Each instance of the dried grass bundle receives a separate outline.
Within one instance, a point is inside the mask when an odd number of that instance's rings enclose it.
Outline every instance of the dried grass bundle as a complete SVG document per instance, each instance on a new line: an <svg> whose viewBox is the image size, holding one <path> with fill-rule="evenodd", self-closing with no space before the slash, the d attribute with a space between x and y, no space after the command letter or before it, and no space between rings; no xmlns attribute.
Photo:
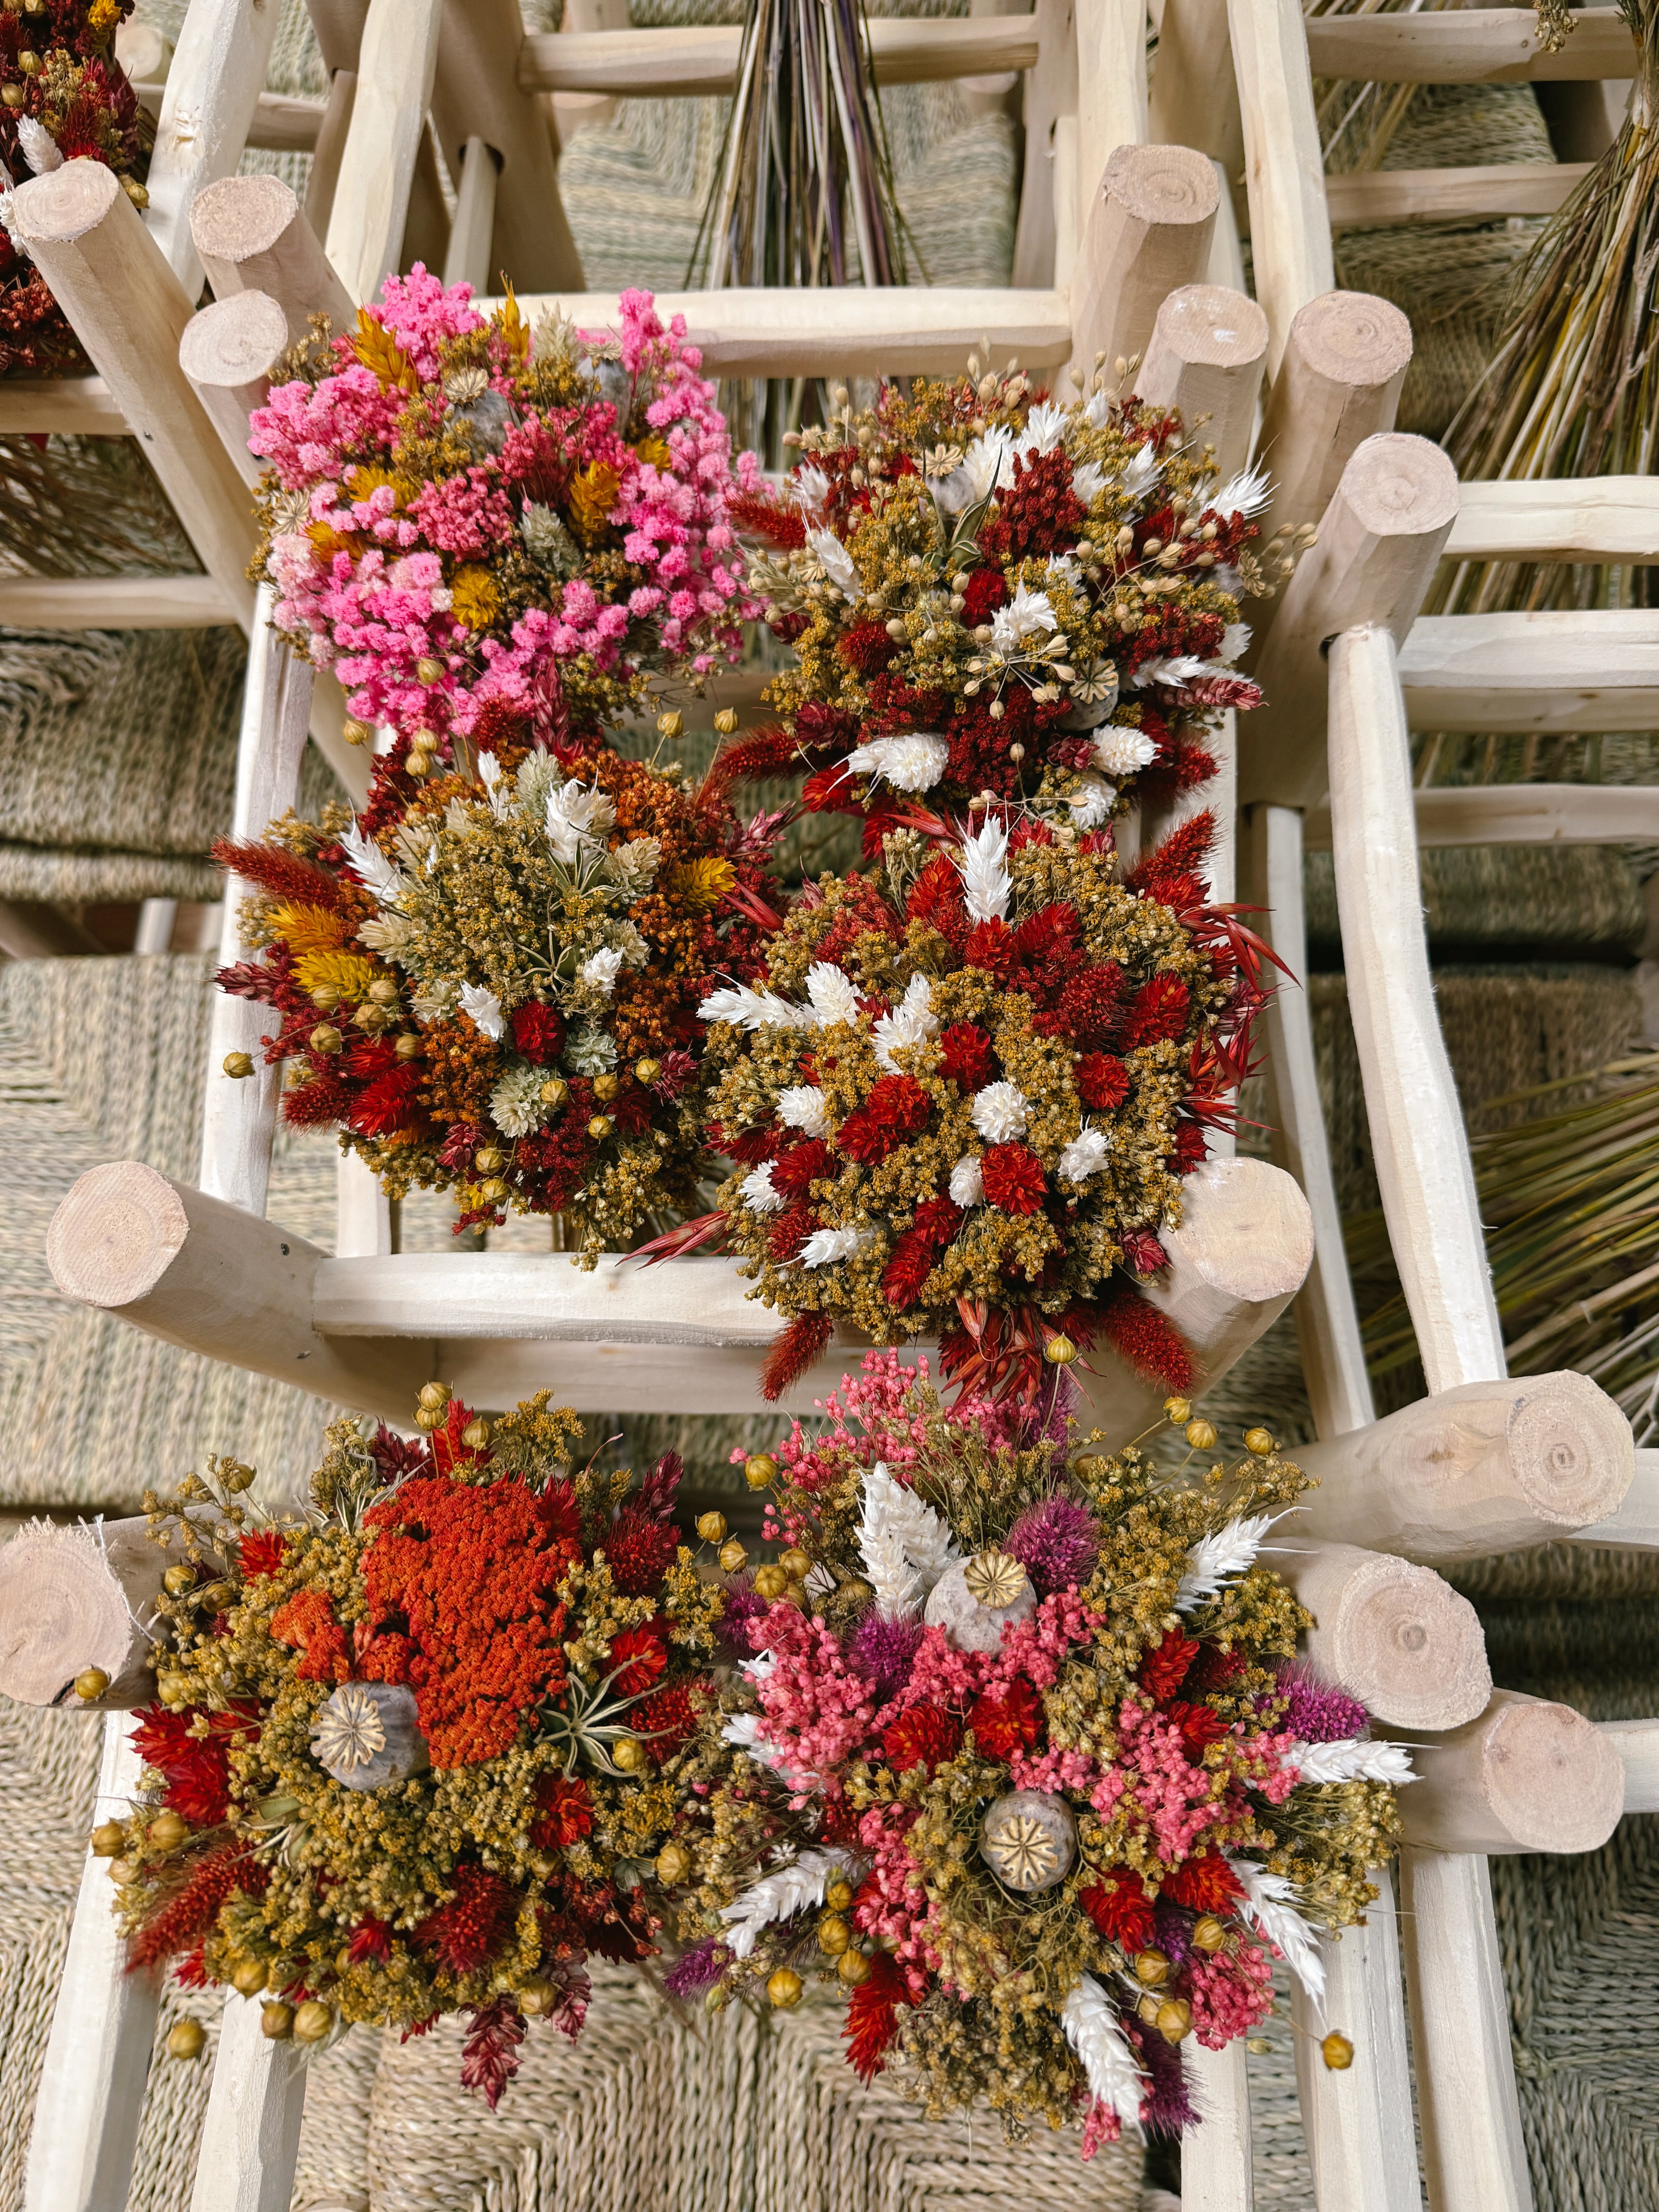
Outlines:
<svg viewBox="0 0 1659 2212"><path fill-rule="evenodd" d="M690 286L807 287L907 283L906 229L894 195L891 160L875 88L863 0L748 0L738 77L720 165L694 246L687 280ZM785 430L799 426L805 380L735 383L721 393L738 443L762 443L776 465Z"/></svg>

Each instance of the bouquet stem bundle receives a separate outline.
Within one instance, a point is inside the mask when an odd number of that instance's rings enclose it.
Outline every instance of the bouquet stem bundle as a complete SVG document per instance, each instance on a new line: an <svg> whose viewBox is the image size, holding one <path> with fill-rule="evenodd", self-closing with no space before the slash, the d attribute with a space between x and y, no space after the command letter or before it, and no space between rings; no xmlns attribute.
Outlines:
<svg viewBox="0 0 1659 2212"><path fill-rule="evenodd" d="M894 196L890 157L871 65L862 0L750 0L723 159L694 247L687 283L709 287L842 287L852 282L888 286L908 281L902 222ZM805 380L743 380L721 396L741 444L763 444L775 465L781 458L782 433L799 423Z"/></svg>
<svg viewBox="0 0 1659 2212"><path fill-rule="evenodd" d="M1659 414L1659 370L1650 330L1659 237L1659 0L1620 0L1640 49L1630 110L1618 137L1544 232L1516 273L1508 317L1489 371L1452 427L1446 443L1462 476L1524 481L1652 471ZM1653 571L1495 563L1462 567L1443 587L1443 604L1453 611L1651 604Z"/></svg>
<svg viewBox="0 0 1659 2212"><path fill-rule="evenodd" d="M1571 1366L1589 1375L1612 1395L1632 1419L1640 1444L1659 1433L1659 1059L1644 1052L1580 1076L1492 1102L1498 1108L1522 1106L1589 1081L1592 1095L1555 1113L1473 1139L1471 1147L1492 1273L1511 1371L1528 1373ZM1372 1372L1386 1372L1411 1358L1416 1345L1402 1297L1395 1297L1374 1312L1364 1326ZM1348 1251L1357 1275L1376 1269L1386 1255L1386 1231L1379 1212L1352 1224Z"/></svg>

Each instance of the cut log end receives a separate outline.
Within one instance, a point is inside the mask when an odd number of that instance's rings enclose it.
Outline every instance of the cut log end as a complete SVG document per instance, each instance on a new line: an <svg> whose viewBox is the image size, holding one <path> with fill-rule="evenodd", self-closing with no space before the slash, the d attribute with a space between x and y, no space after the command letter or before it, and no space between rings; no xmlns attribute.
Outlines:
<svg viewBox="0 0 1659 2212"><path fill-rule="evenodd" d="M1363 390L1379 390L1403 374L1412 358L1413 344L1410 320L1398 307L1381 297L1340 289L1323 294L1302 307L1291 322L1287 345L1287 361L1332 384Z"/></svg>
<svg viewBox="0 0 1659 2212"><path fill-rule="evenodd" d="M1169 295L1159 309L1147 358L1161 348L1182 362L1224 368L1247 367L1261 360L1268 343L1268 323L1263 309L1243 295L1220 285L1200 284L1182 287Z"/></svg>
<svg viewBox="0 0 1659 2212"><path fill-rule="evenodd" d="M121 1162L99 1166L80 1176L58 1205L47 1231L46 1258L56 1284L65 1294L91 1305L118 1309L151 1293L187 1241L189 1224L184 1203L167 1177L141 1162Z"/></svg>
<svg viewBox="0 0 1659 2212"><path fill-rule="evenodd" d="M215 301L198 312L186 326L179 343L179 364L195 384L240 391L264 379L289 342L289 320L281 305L264 293L251 289Z"/></svg>
<svg viewBox="0 0 1659 2212"><path fill-rule="evenodd" d="M1492 1686L1480 1621L1472 1604L1434 1572L1396 1559L1372 1553L1347 1577L1334 1606L1316 1607L1320 1626L1310 1638L1310 1655L1387 1726L1445 1730L1463 1725L1486 1710Z"/></svg>
<svg viewBox="0 0 1659 2212"><path fill-rule="evenodd" d="M1424 438L1404 433L1382 432L1367 438L1356 449L1344 469L1337 495L1363 528L1379 538L1425 536L1449 529L1458 511L1458 484L1455 469L1443 451Z"/></svg>
<svg viewBox="0 0 1659 2212"><path fill-rule="evenodd" d="M1586 1717L1563 1704L1518 1700L1504 1708L1486 1735L1483 1767L1486 1793L1493 1812L1518 1849L1552 1853L1588 1851L1605 1844L1623 1813L1624 1768L1616 1749Z"/></svg>
<svg viewBox="0 0 1659 2212"><path fill-rule="evenodd" d="M95 228L109 214L118 201L125 201L125 191L113 171L89 157L69 161L54 172L28 179L17 187L14 199L15 225L19 236L29 244L71 242Z"/></svg>
<svg viewBox="0 0 1659 2212"><path fill-rule="evenodd" d="M1242 1302L1265 1304L1293 1297L1306 1277L1313 1259L1313 1220L1306 1199L1294 1179L1264 1161L1238 1157L1209 1161L1188 1178L1182 1188L1183 1219L1170 1239L1197 1274L1210 1288Z"/></svg>
<svg viewBox="0 0 1659 2212"><path fill-rule="evenodd" d="M191 205L190 220L192 240L204 264L235 264L271 250L299 215L299 201L291 188L274 175L227 176L203 189Z"/></svg>
<svg viewBox="0 0 1659 2212"><path fill-rule="evenodd" d="M1103 188L1106 198L1137 220L1152 225L1175 226L1209 222L1219 204L1219 186L1213 167L1206 156L1192 149L1176 145L1121 145L1113 151L1106 164Z"/></svg>
<svg viewBox="0 0 1659 2212"><path fill-rule="evenodd" d="M85 1710L126 1708L139 1701L149 1683L142 1663L148 1643L133 1616L127 1590L96 1530L84 1524L64 1527L40 1522L24 1528L0 1550L0 1692L22 1705ZM76 1678L93 1668L109 1678L107 1688L94 1699L82 1699L75 1691ZM158 1588L167 1556L157 1550L149 1578L152 1592Z"/></svg>
<svg viewBox="0 0 1659 2212"><path fill-rule="evenodd" d="M1529 1379L1510 1410L1505 1430L1510 1463L1520 1487L1540 1518L1573 1530L1605 1518L1617 1510L1631 1486L1636 1468L1632 1430L1616 1404L1590 1378L1572 1370Z"/></svg>

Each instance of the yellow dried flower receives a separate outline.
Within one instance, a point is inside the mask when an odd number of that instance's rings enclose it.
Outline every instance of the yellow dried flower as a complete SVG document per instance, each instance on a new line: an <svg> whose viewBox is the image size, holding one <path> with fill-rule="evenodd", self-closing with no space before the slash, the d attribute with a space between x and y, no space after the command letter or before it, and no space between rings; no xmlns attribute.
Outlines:
<svg viewBox="0 0 1659 2212"><path fill-rule="evenodd" d="M731 862L720 858L704 857L673 866L667 873L666 886L670 895L696 911L707 911L719 905L736 880L736 869Z"/></svg>
<svg viewBox="0 0 1659 2212"><path fill-rule="evenodd" d="M340 951L324 951L307 954L295 963L295 976L303 988L311 993L325 987L337 993L339 1000L358 1002L366 997L377 972L374 963L363 956Z"/></svg>
<svg viewBox="0 0 1659 2212"><path fill-rule="evenodd" d="M453 579L451 611L455 621L471 630L486 630L496 619L501 605L500 588L489 569L482 564L467 564L458 569Z"/></svg>
<svg viewBox="0 0 1659 2212"><path fill-rule="evenodd" d="M572 483L569 497L572 523L579 535L590 543L600 536L607 526L611 512L615 504L620 487L617 474L607 464L596 462L580 471Z"/></svg>
<svg viewBox="0 0 1659 2212"><path fill-rule="evenodd" d="M419 379L414 364L398 345L392 334L366 307L360 308L356 330L352 335L352 347L357 359L374 374L383 390L398 388L412 393L419 390Z"/></svg>
<svg viewBox="0 0 1659 2212"><path fill-rule="evenodd" d="M349 941L352 927L350 918L336 908L286 902L272 909L270 919L274 932L297 957L334 951Z"/></svg>

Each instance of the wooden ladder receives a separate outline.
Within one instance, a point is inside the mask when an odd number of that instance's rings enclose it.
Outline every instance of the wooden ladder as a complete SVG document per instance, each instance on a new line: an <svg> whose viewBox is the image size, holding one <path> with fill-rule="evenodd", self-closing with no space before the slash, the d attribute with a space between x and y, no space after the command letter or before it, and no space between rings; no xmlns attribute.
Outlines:
<svg viewBox="0 0 1659 2212"><path fill-rule="evenodd" d="M1270 903L1274 943L1301 973L1303 816L1328 807L1357 1036L1385 1207L1432 1395L1382 1422L1375 1419L1345 1265L1304 998L1281 991L1266 1028L1279 1164L1218 1157L1194 1176L1160 1300L1218 1378L1292 1297L1321 1442L1300 1455L1321 1479L1310 1521L1322 1639L1379 1556L1433 1564L1585 1531L1597 1541L1659 1547L1659 1454L1637 1454L1618 1411L1581 1376L1506 1379L1462 1122L1436 1018L1421 922L1407 728L1424 698L1443 728L1455 697L1488 698L1476 619L1445 641L1416 613L1437 558L1504 538L1506 555L1586 559L1613 543L1659 546L1646 489L1485 487L1468 502L1436 450L1390 428L1410 343L1375 303L1334 293L1307 35L1290 0L1230 0L1230 43L1180 36L1199 0L1166 0L1155 102L1148 100L1143 0L1039 0L1030 15L874 24L876 74L891 82L1022 71L1028 155L1013 289L709 293L672 298L714 373L751 375L955 373L980 343L1041 373L1133 354L1142 395L1199 416L1230 465L1266 449L1283 519L1321 520L1321 542L1284 598L1261 650L1270 704L1227 742L1214 800L1225 822L1211 889ZM71 167L21 187L17 220L99 373L75 387L0 388L0 428L131 428L145 443L251 648L234 830L250 836L292 802L320 687L276 639L240 572L251 544L241 441L276 356L313 308L350 309L400 262L425 133L434 128L460 181L451 274L501 267L588 325L608 321L617 303L537 270L538 224L562 253L542 94L702 95L730 86L738 33L726 27L520 37L514 0L313 1L336 89L314 119L341 141L324 239L273 180L205 175L151 227ZM386 1205L362 1164L343 1158L331 1256L264 1216L278 1083L223 1077L227 1051L258 1048L262 1010L224 998L215 1006L200 1182L185 1188L132 1162L92 1170L63 1201L48 1251L60 1287L155 1335L391 1418L434 1372L487 1406L544 1387L586 1410L752 1411L758 1364L778 1325L719 1260L580 1274L556 1255L395 1255ZM1321 2212L1403 2212L1420 2203L1400 1967L1404 1951L1432 2212L1518 2212L1529 2203L1485 1855L1532 1847L1492 1807L1490 1769L1511 1701L1496 1692L1489 1710L1423 1753L1397 1925L1388 1882L1366 1928L1327 1947L1333 2008L1357 2047L1349 2073L1301 2068L1301 2097ZM84 1875L29 2146L28 2212L115 2212L125 2203L158 2001L154 1985L125 1975L101 1861ZM256 2002L228 1997L191 2212L282 2212L290 2192L306 2077L295 2051L263 2039ZM1183 2202L1191 2212L1245 2212L1250 2202L1249 2105L1243 2047L1194 2056L1206 2122L1187 2145ZM1395 21L1506 68L1529 19L1511 12L1316 24L1315 37L1389 36ZM1211 145L1180 143L1176 108L1221 145L1231 99L1242 130L1258 303L1243 297L1231 199ZM1659 1806L1659 1722L1578 1735L1577 1759L1624 1761L1631 1809ZM1090 1382L1091 1418L1128 1435L1149 1410L1146 1388L1108 1363ZM254 118L264 64L223 44L218 75L192 80ZM100 1817L137 1788L124 1715L108 1716ZM252 0L194 0L165 99L174 102L197 20L229 25ZM1363 55L1319 52L1319 73L1367 74ZM848 1356L836 1351L791 1401L804 1408ZM192 251L217 295L191 315ZM1607 645L1601 640L1595 719L1606 728ZM231 886L224 956L240 957Z"/></svg>

